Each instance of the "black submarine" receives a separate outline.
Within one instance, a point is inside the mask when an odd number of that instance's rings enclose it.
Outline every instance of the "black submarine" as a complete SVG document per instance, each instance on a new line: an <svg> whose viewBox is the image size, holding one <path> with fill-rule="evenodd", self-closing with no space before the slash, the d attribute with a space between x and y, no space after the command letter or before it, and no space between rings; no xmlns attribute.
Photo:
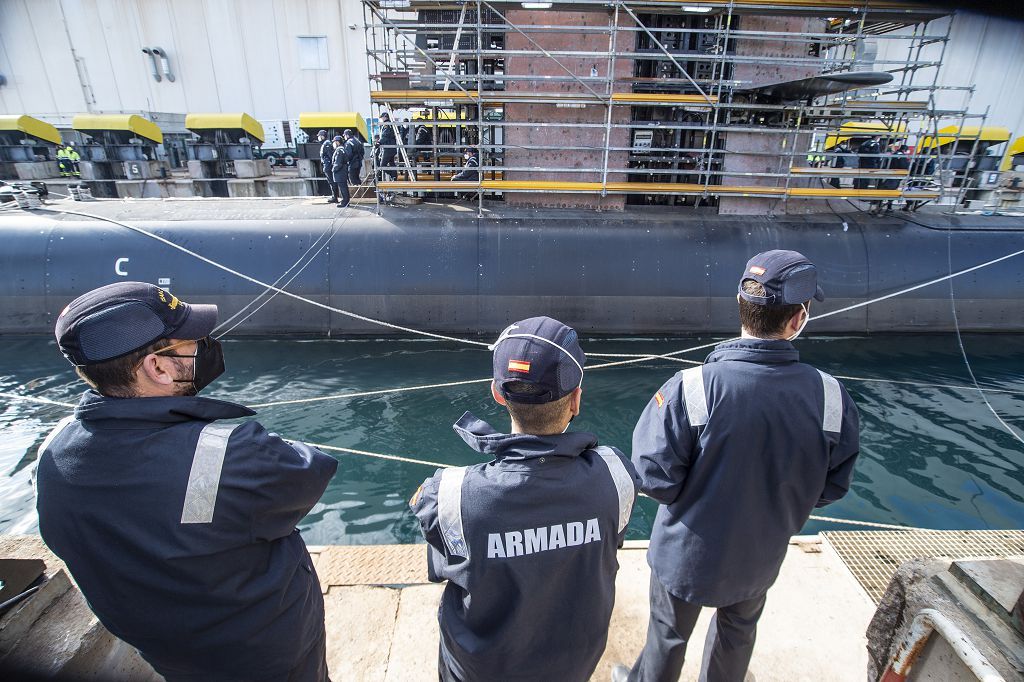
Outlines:
<svg viewBox="0 0 1024 682"><path fill-rule="evenodd" d="M6 209L0 216L0 334L51 334L56 317L71 299L92 288L125 279L153 282L191 301L218 304L223 320L246 308L248 316L233 332L248 335L403 335L404 331L379 325L374 319L413 329L456 335L492 335L510 321L538 314L555 316L583 332L601 334L732 334L738 329L735 300L737 278L749 256L766 249L789 248L803 252L818 266L827 301L813 306L811 331L819 333L929 332L1021 332L1024 315L1024 218L923 212L876 217L861 212L799 216L731 216L653 207L617 212L492 208L480 216L465 207L436 205L376 210L370 205L338 209L307 199L248 201L60 202L40 210ZM837 311L924 284L914 290L833 314ZM266 284L290 293L277 296Z"/></svg>

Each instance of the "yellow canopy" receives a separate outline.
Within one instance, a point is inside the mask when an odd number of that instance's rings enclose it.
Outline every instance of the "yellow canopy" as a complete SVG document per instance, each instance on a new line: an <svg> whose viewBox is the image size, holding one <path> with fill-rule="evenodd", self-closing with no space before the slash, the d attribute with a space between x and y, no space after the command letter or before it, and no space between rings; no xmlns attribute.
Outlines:
<svg viewBox="0 0 1024 682"><path fill-rule="evenodd" d="M73 129L86 132L107 130L118 131L127 131L157 143L162 143L163 138L162 133L157 125L141 116L130 114L104 115L79 114L73 118L72 125Z"/></svg>
<svg viewBox="0 0 1024 682"><path fill-rule="evenodd" d="M306 112L299 115L299 127L303 129L341 129L348 128L358 131L364 140L369 140L369 133L364 119L358 112Z"/></svg>
<svg viewBox="0 0 1024 682"><path fill-rule="evenodd" d="M187 114L185 120L185 126L187 130L235 129L242 130L250 136L258 139L261 143L265 141L265 135L263 127L257 120L245 113L197 113L195 114Z"/></svg>
<svg viewBox="0 0 1024 682"><path fill-rule="evenodd" d="M1024 154L1024 136L1015 139L1009 146L1005 154L1002 162L999 169L1002 171L1012 170L1013 156Z"/></svg>
<svg viewBox="0 0 1024 682"><path fill-rule="evenodd" d="M1010 140L1011 134L1008 128L997 126L966 126L960 127L953 125L942 128L938 132L938 147L957 141L959 129L959 140L972 142L976 140L985 142L998 143ZM928 136L923 138L918 146L918 150L935 147L933 136Z"/></svg>
<svg viewBox="0 0 1024 682"><path fill-rule="evenodd" d="M0 130L10 130L19 131L44 141L58 145L62 143L61 136L55 127L48 123L26 115L0 115Z"/></svg>
<svg viewBox="0 0 1024 682"><path fill-rule="evenodd" d="M841 124L838 134L832 134L826 137L825 150L831 149L840 143L855 137L862 137L866 134L906 133L907 127L906 123L900 123L894 126L889 124L863 121L858 121Z"/></svg>

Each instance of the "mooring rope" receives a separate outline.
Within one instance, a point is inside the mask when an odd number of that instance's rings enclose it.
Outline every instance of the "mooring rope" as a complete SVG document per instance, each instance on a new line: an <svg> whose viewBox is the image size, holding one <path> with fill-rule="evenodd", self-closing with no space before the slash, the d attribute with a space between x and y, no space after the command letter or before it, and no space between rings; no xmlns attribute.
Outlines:
<svg viewBox="0 0 1024 682"><path fill-rule="evenodd" d="M488 343L434 333L402 326L337 308L288 291L276 284L304 258L308 250L271 285L206 257L147 230L113 219L82 212L41 207L37 210L80 216L114 224L151 238L246 281L265 288L243 311L268 292L272 291L323 309L370 323L416 335L487 348ZM955 302L952 293L952 279L1023 254L1022 249L965 269L884 295L812 317L810 321L821 319L860 308L948 280L951 284L951 299ZM367 396L487 382L488 378L335 395L258 404L252 407L264 407ZM591 366L588 370L628 365L659 359L664 359L697 364L701 363L674 357L687 353L708 348L739 338L734 338L700 345L663 354L642 355L626 354L591 354L595 357L624 357L628 359ZM454 466L431 461L322 444L309 444L314 447L392 461L442 468ZM908 531L924 529L898 525L811 515L809 519L833 523ZM963 390L970 387L854 377L839 377L847 380L872 381ZM74 408L72 404L39 397L1 392L0 396L14 399ZM982 389L967 363L973 382L994 415L1019 441L1024 442L998 415L984 396L984 391L1011 392L998 389ZM307 267L334 235L332 234L301 268ZM269 298L243 319L243 322L269 302ZM295 273L284 285L290 284L299 273Z"/></svg>
<svg viewBox="0 0 1024 682"><path fill-rule="evenodd" d="M385 454L350 448L312 443L306 443L311 446L322 450L333 451L413 464L443 469L459 466L402 456ZM866 521L862 521L814 515L810 515L808 519L840 524L882 528L894 530L910 531L931 530L927 529L900 525ZM653 499L643 493L639 493L640 496Z"/></svg>
<svg viewBox="0 0 1024 682"><path fill-rule="evenodd" d="M78 211L45 207L33 209L55 213L80 216L117 225L160 242L223 271L264 288L313 306L362 321L411 334L478 346L487 347L488 343L434 333L403 326L366 316L314 300L262 281L209 258L156 234L135 226L114 219Z"/></svg>

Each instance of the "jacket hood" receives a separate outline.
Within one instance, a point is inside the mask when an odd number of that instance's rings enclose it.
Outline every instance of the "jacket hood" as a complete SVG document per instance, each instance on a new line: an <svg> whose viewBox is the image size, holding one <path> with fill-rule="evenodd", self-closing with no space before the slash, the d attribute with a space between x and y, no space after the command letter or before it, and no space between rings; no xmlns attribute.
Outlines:
<svg viewBox="0 0 1024 682"><path fill-rule="evenodd" d="M137 428L138 424L134 425L122 422L141 422L174 423L197 419L211 421L219 419L230 419L251 416L256 413L247 407L226 401L202 397L183 397L115 398L103 396L92 390L87 390L82 396L78 405L75 409L75 417L82 421L99 420L117 420L123 423L121 428Z"/></svg>
<svg viewBox="0 0 1024 682"><path fill-rule="evenodd" d="M773 340L750 338L744 338L719 344L706 358L705 363L730 360L764 363L790 363L799 361L799 354L791 342L786 340Z"/></svg>
<svg viewBox="0 0 1024 682"><path fill-rule="evenodd" d="M587 432L573 432L544 436L525 434L501 434L486 422L466 412L452 427L468 445L478 452L491 455L496 459L508 461L525 460L545 456L575 457L597 445L597 436Z"/></svg>

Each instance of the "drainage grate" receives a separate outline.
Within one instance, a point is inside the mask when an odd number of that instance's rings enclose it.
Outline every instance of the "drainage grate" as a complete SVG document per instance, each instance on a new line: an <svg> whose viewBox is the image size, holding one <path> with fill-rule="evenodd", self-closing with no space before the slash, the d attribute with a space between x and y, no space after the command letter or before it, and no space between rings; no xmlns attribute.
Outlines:
<svg viewBox="0 0 1024 682"><path fill-rule="evenodd" d="M902 563L912 559L942 557L957 559L977 557L1003 557L1024 555L1024 531L1014 530L991 531L826 531L821 534L834 549L873 601L879 603L892 577Z"/></svg>

